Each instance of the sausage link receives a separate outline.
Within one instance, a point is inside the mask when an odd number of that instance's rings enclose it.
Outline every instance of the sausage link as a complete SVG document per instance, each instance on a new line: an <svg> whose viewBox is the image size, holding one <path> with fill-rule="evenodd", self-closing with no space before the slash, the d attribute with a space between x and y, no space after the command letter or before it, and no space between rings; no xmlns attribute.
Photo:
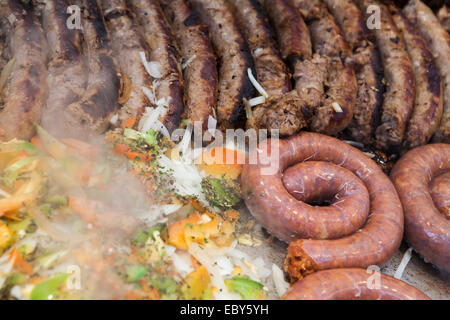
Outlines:
<svg viewBox="0 0 450 320"><path fill-rule="evenodd" d="M349 0L325 0L325 2L341 28L343 34L353 53L352 60L354 66L358 89L353 118L347 129L352 139L368 144L373 143L373 135L379 116L379 111L382 101L383 88L381 81L383 72L379 55L377 50L366 27L363 15L353 1Z"/></svg>
<svg viewBox="0 0 450 320"><path fill-rule="evenodd" d="M80 99L86 86L87 76L82 59L82 43L80 31L76 29L70 29L66 27L67 17L66 11L69 4L66 0L47 0L42 12L43 26L46 31L46 35L49 51L48 75L47 80L49 90L46 105L42 115L41 124L46 130L59 137L70 135L71 129L66 121L63 121L65 112L68 105ZM59 122L54 120L59 118Z"/></svg>
<svg viewBox="0 0 450 320"><path fill-rule="evenodd" d="M71 128L74 128L78 136L88 138L91 133L97 134L102 133L108 128L111 118L117 110L119 93L120 81L117 74L115 63L112 59L109 38L101 10L96 0L86 0L82 2L85 6L83 24L83 31L85 42L85 52L90 52L87 56L87 68L89 72L86 89L80 99L67 107L65 118ZM83 130L79 130L80 125Z"/></svg>
<svg viewBox="0 0 450 320"><path fill-rule="evenodd" d="M442 119L439 127L432 141L450 143L450 36L439 22L437 18L430 9L420 1L416 0L411 0L403 10L404 13L409 20L414 23L424 39L425 39L434 57L442 79L444 88L444 107Z"/></svg>
<svg viewBox="0 0 450 320"><path fill-rule="evenodd" d="M253 57L257 77L258 81L270 96L275 95L281 95L290 91L290 81L287 68L280 56L280 53L267 19L258 3L254 0L228 0L233 5L233 9L237 16L241 29L245 36Z"/></svg>
<svg viewBox="0 0 450 320"><path fill-rule="evenodd" d="M181 120L181 116L184 110L184 87L180 62L180 56L173 33L164 16L158 0L130 0L134 12L144 32L145 37L150 48L150 61L159 63L161 76L158 80L158 84L155 94L157 99L166 99L168 109L163 122L170 133L179 127Z"/></svg>
<svg viewBox="0 0 450 320"><path fill-rule="evenodd" d="M241 178L244 197L247 206L251 213L267 230L280 239L290 243L285 263L285 269L293 280L318 270L349 267L365 267L376 264L383 264L395 253L399 246L403 235L403 215L401 203L393 185L377 165L358 150L339 140L319 134L303 132L298 135L285 140L273 140L280 143L272 150L272 140L259 146L257 164L248 164L244 166ZM353 196L353 200L348 202L350 209L345 211L340 205L339 200L333 199L335 219L329 219L325 213L332 210L324 207L313 207L296 199L286 188L283 182L284 176L289 174L288 168L306 161L321 161L324 166L303 173L303 181L311 181L304 189L315 188L318 179L332 180L334 170L329 169L329 162L348 170L364 184L368 192L370 203L362 204L363 197L358 190ZM361 215L353 217L358 207L370 209L367 220L361 226ZM262 170L268 167L267 162L276 167L273 174L266 174ZM324 194L338 193L321 183ZM339 234L332 223L338 223L346 227L341 229Z"/></svg>
<svg viewBox="0 0 450 320"><path fill-rule="evenodd" d="M282 58L290 63L293 68L298 60L310 59L312 56L312 48L311 41L308 29L303 19L289 1L290 0L266 0L264 3L264 9L274 27L280 48Z"/></svg>
<svg viewBox="0 0 450 320"><path fill-rule="evenodd" d="M379 283L370 279L377 276L363 269L353 268L345 268L347 269L324 270L308 276L294 284L284 296L283 300L430 300L430 298L422 292L414 287L402 281L384 274L379 274Z"/></svg>
<svg viewBox="0 0 450 320"><path fill-rule="evenodd" d="M448 33L450 33L450 11L449 7L446 7L448 6L444 4L444 5L438 12L438 17L441 24Z"/></svg>
<svg viewBox="0 0 450 320"><path fill-rule="evenodd" d="M419 34L418 31L404 15L395 8L392 8L394 21L405 41L408 52L414 68L415 84L415 95L414 108L406 130L404 146L407 150L427 143L438 128L441 120L443 109L443 88L440 76L432 54L428 48L426 43Z"/></svg>
<svg viewBox="0 0 450 320"><path fill-rule="evenodd" d="M356 0L362 11L366 13L366 18L368 18L367 8L373 5L380 8L380 23L382 27L373 30L380 53L382 62L384 69L384 76L386 83L386 90L381 111L381 123L376 130L376 146L385 151L398 151L403 141L405 130L414 106L414 75L412 65L407 52L405 44L386 6L377 0Z"/></svg>
<svg viewBox="0 0 450 320"><path fill-rule="evenodd" d="M204 130L207 130L209 117L216 118L216 105L218 85L218 80L216 58L209 40L207 28L200 20L190 9L184 0L163 0L161 3L167 18L173 29L179 46L183 54L183 58L185 62L184 74L187 117L195 124L200 123L200 127Z"/></svg>
<svg viewBox="0 0 450 320"><path fill-rule="evenodd" d="M252 97L254 93L254 89L248 77L247 72L249 68L253 69L253 61L247 44L244 37L239 28L237 20L226 0L189 0L195 10L199 15L202 20L209 28L209 34L214 48L219 60L219 94L217 106L218 121L222 128L226 128L242 126L245 122L245 109L243 100Z"/></svg>
<svg viewBox="0 0 450 320"><path fill-rule="evenodd" d="M315 1L313 6L310 0L292 0L294 5L303 15L309 28L315 54L323 57L327 71L327 77L322 79L323 94L321 99L310 106L314 111L314 116L310 124L310 129L313 131L330 135L334 135L345 129L349 124L353 117L353 113L356 101L357 84L354 70L352 64L346 61L352 54L350 49L342 34L341 30L332 16L326 7L322 2ZM300 97L308 96L309 85L305 82L304 85L297 85L297 89L301 91ZM296 76L300 73L305 73L303 63L297 63L295 75L296 83L300 81ZM311 75L313 78L316 74L312 68Z"/></svg>
<svg viewBox="0 0 450 320"><path fill-rule="evenodd" d="M437 209L445 216L450 220L450 171L435 178L430 185L430 193L434 203Z"/></svg>
<svg viewBox="0 0 450 320"><path fill-rule="evenodd" d="M153 107L148 97L144 94L143 87L152 88L154 79L148 74L142 62L140 53L144 53L148 58L149 54L149 48L141 33L137 32L137 27L133 20L130 16L130 12L126 9L126 4L125 0L105 0L101 1L104 14L111 37L111 41L115 58L118 64L123 77L129 79L129 96L127 100L123 102L119 114L119 124L129 118L134 117L139 121L142 117L147 107Z"/></svg>
<svg viewBox="0 0 450 320"><path fill-rule="evenodd" d="M47 86L46 82L47 72L46 64L47 54L47 47L44 33L34 13L31 9L27 8L18 0L8 0L10 14L14 16L12 23L10 45L12 56L15 61L12 73L9 81L3 92L5 97L3 109L0 114L0 140L9 140L14 138L21 139L29 139L35 134L35 123L39 122L41 117L47 95Z"/></svg>
<svg viewBox="0 0 450 320"><path fill-rule="evenodd" d="M437 207L432 200L438 197L430 195L430 184L442 174L450 171L450 144L431 144L413 149L403 156L396 164L391 173L391 178L397 190L403 205L405 214L405 240L429 262L450 273L450 217L439 212L445 202L438 200ZM436 192L437 185L431 188ZM449 190L449 184L446 184L446 189ZM437 181L439 186L443 180ZM448 195L448 190L442 196Z"/></svg>

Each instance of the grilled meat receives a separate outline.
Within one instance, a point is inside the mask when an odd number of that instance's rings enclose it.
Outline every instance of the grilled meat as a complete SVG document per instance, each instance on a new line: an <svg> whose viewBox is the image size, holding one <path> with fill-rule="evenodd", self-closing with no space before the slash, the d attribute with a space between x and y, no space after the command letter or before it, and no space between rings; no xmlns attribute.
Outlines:
<svg viewBox="0 0 450 320"><path fill-rule="evenodd" d="M365 20L360 10L352 0L324 0L340 27L344 37L353 53L351 59L354 66L358 89L353 118L347 129L348 133L355 140L369 145L373 139L373 134L378 122L379 112L382 100L383 87L381 83L383 72L378 52L367 29Z"/></svg>
<svg viewBox="0 0 450 320"><path fill-rule="evenodd" d="M219 60L219 93L217 107L217 114L220 127L224 128L237 127L241 126L245 123L244 100L252 97L254 93L254 89L248 77L247 72L249 68L253 69L253 61L247 44L244 37L239 28L237 20L230 6L226 0L189 0L189 2L209 29L209 34L214 48Z"/></svg>
<svg viewBox="0 0 450 320"><path fill-rule="evenodd" d="M373 30L380 53L382 62L384 69L384 78L386 82L386 90L381 111L381 123L376 130L376 145L380 150L397 152L401 146L404 136L407 124L413 109L415 89L414 88L414 77L413 68L406 49L406 46L389 12L387 7L380 2L375 0L357 0L356 2L368 18L367 8L372 5L380 7L381 28L376 28Z"/></svg>
<svg viewBox="0 0 450 320"><path fill-rule="evenodd" d="M427 43L435 59L444 87L444 107L442 119L438 129L433 138L433 141L450 143L450 36L439 22L437 18L430 9L424 4L421 1L411 0L403 10L407 18L416 25L417 28Z"/></svg>
<svg viewBox="0 0 450 320"><path fill-rule="evenodd" d="M209 117L216 118L216 106L218 82L216 59L208 37L208 32L207 27L203 24L195 13L193 13L184 0L162 0L161 4L168 20L172 27L178 44L183 54L184 66L185 93L187 117L196 125L198 124L202 130L207 130Z"/></svg>
<svg viewBox="0 0 450 320"><path fill-rule="evenodd" d="M180 57L172 31L165 18L158 0L130 0L131 4L143 31L147 42L150 48L150 61L159 63L159 72L162 76L158 78L158 84L155 93L157 99L166 99L166 106L168 110L163 123L170 132L178 128L184 108L183 93L183 81L180 61Z"/></svg>
<svg viewBox="0 0 450 320"><path fill-rule="evenodd" d="M11 25L11 36L10 43L11 55L14 60L14 66L10 78L3 91L4 99L4 104L0 113L0 140L9 140L14 138L23 139L29 139L35 134L35 125L40 119L43 107L44 107L47 94L46 76L47 76L46 60L47 56L47 47L44 33L34 13L30 8L25 6L18 0L8 0L9 9L8 20Z"/></svg>

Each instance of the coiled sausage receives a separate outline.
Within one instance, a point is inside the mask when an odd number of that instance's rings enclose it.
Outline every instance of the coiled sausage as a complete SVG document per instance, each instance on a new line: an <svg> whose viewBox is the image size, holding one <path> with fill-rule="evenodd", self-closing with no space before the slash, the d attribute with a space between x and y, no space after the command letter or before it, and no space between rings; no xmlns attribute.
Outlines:
<svg viewBox="0 0 450 320"><path fill-rule="evenodd" d="M397 190L403 205L405 213L405 240L417 251L423 256L425 260L450 273L450 218L445 208L449 201L448 192L450 188L448 181L448 173L450 169L450 144L431 144L413 149L403 156L396 164L391 173L391 178ZM440 188L444 188L444 193L440 193ZM430 195L430 182L432 191Z"/></svg>
<svg viewBox="0 0 450 320"><path fill-rule="evenodd" d="M339 269L320 271L314 274L308 276L294 284L284 296L283 300L428 300L431 299L419 290L402 281L384 274L380 274L379 283L370 279L372 274L363 269L351 268L346 269Z"/></svg>
<svg viewBox="0 0 450 320"><path fill-rule="evenodd" d="M398 249L403 235L403 216L402 207L395 189L389 179L375 163L358 150L334 138L314 133L303 132L298 135L285 140L279 140L279 148L273 148L271 139L257 148L258 160L255 164L248 164L244 166L241 179L245 202L252 215L270 232L285 242L291 242L285 264L285 268L293 280L318 270L348 267L365 267L386 262ZM312 206L317 202L317 195L311 197L307 190L320 190L319 204L331 204L327 207ZM277 165L273 174L262 174L268 162ZM321 161L311 165L305 161Z"/></svg>

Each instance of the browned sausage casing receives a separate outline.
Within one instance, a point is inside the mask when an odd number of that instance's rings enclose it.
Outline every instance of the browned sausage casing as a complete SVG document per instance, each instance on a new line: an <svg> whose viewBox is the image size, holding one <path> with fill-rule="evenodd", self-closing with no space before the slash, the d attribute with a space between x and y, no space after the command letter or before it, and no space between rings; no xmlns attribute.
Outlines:
<svg viewBox="0 0 450 320"><path fill-rule="evenodd" d="M200 128L207 131L209 116L216 118L216 105L218 85L218 78L216 60L212 47L208 38L208 31L206 25L202 24L196 14L191 11L184 0L163 0L161 3L167 18L173 28L175 36L182 52L185 65L184 69L185 91L187 115L190 120L196 125L199 121Z"/></svg>
<svg viewBox="0 0 450 320"><path fill-rule="evenodd" d="M346 128L352 119L356 100L357 85L354 70L352 64L345 61L352 55L349 47L343 36L339 27L331 14L322 2L313 1L314 5L309 1L303 0L292 0L293 5L303 14L310 31L312 43L315 54L314 60L319 60L317 67L311 68L304 66L311 61L300 62L296 65L294 77L300 98L306 100L314 113L310 126L311 131L333 135L338 133ZM321 82L317 92L312 91L307 78L315 78ZM317 70L324 69L324 73L320 74ZM314 96L320 92L319 100ZM312 92L314 99L310 98Z"/></svg>
<svg viewBox="0 0 450 320"><path fill-rule="evenodd" d="M411 0L403 11L409 20L415 24L423 37L427 42L434 57L442 79L444 87L444 107L442 119L439 127L433 139L436 142L441 142L450 143L450 36L442 26L437 18L430 9L420 1L416 0Z"/></svg>
<svg viewBox="0 0 450 320"><path fill-rule="evenodd" d="M369 144L373 142L373 134L376 127L379 115L379 111L382 101L383 87L381 83L383 72L379 55L377 50L366 27L366 23L360 10L352 0L326 0L324 1L340 26L346 40L353 52L352 60L354 66L358 89L353 119L347 128L350 135L354 140Z"/></svg>
<svg viewBox="0 0 450 320"><path fill-rule="evenodd" d="M85 10L83 19L84 51L88 52L87 57L87 69L89 72L86 89L80 99L67 107L65 118L70 127L74 128L76 133L87 138L91 133L100 134L107 130L110 120L117 110L120 84L116 69L115 63L111 56L110 42L102 12L96 0L86 0L82 2L85 6ZM77 130L80 126L84 130Z"/></svg>
<svg viewBox="0 0 450 320"><path fill-rule="evenodd" d="M258 3L254 0L229 0L238 18L241 29L245 36L253 57L257 77L258 81L270 96L275 95L282 95L290 90L290 81L287 68L280 56L279 51L267 19Z"/></svg>
<svg viewBox="0 0 450 320"><path fill-rule="evenodd" d="M348 267L366 267L372 265L385 263L398 249L403 235L403 216L402 207L395 189L389 179L375 163L358 150L334 138L318 134L304 132L285 140L279 140L279 148L272 149L272 140L259 146L257 164L248 164L244 166L241 179L245 202L253 216L274 235L285 242L291 242L285 264L286 269L293 280L317 270ZM321 161L295 180L303 186L295 190L299 191L321 188L315 193L324 194L332 204L328 207L317 207L297 200L294 190L288 191L284 182L289 176L289 168L305 161ZM332 184L336 172L335 165L344 168L348 176L356 176L367 189L370 203L364 203L364 193L353 187L351 183ZM262 171L267 167L267 160L276 168L276 173L266 174ZM369 214L365 222L364 210L368 208ZM307 199L312 204L318 203ZM321 179L327 182L320 183Z"/></svg>
<svg viewBox="0 0 450 320"><path fill-rule="evenodd" d="M9 140L14 138L23 139L29 139L35 134L35 123L39 122L43 108L44 108L47 95L47 86L46 82L47 74L47 46L44 33L36 17L32 11L26 10L19 0L8 0L10 13L14 15L10 45L12 56L15 61L14 67L8 84L3 91L5 98L5 103L0 113L0 140Z"/></svg>
<svg viewBox="0 0 450 320"><path fill-rule="evenodd" d="M381 149L387 151L398 151L403 141L406 127L413 109L415 92L414 87L414 75L412 65L407 52L405 44L386 6L379 1L375 0L356 0L361 9L366 15L366 19L370 18L367 10L371 5L380 8L380 27L373 30L380 53L384 71L384 78L386 82L386 90L381 112L381 124L376 130L376 146Z"/></svg>
<svg viewBox="0 0 450 320"><path fill-rule="evenodd" d="M439 211L445 205L445 201L439 200L436 196L432 197L430 193L430 183L439 178L440 174L447 173L450 169L450 144L431 144L411 150L397 162L391 174L391 178L397 190L403 205L405 213L405 237L407 242L429 262L450 273L450 223L449 216L443 214ZM448 195L450 185L446 184L447 191L442 196ZM437 186L433 185L432 189L435 194ZM438 199L438 204L434 204L433 199ZM441 179L438 184L444 183Z"/></svg>
<svg viewBox="0 0 450 320"><path fill-rule="evenodd" d="M430 298L414 287L402 281L384 274L379 274L379 285L371 277L377 276L363 269L355 268L345 268L346 269L323 270L308 276L294 284L284 296L283 300L429 300Z"/></svg>
<svg viewBox="0 0 450 320"><path fill-rule="evenodd" d="M70 135L67 121L63 121L65 112L68 105L80 99L85 89L88 72L85 71L82 56L82 43L80 30L74 29L69 29L66 24L67 22L67 9L69 5L68 1L54 0L46 0L42 14L43 20L43 24L46 34L49 52L48 76L47 80L49 93L48 91L47 102L42 115L41 126L54 135L59 137L63 136Z"/></svg>
<svg viewBox="0 0 450 320"><path fill-rule="evenodd" d="M159 63L160 67L161 78L158 78L158 84L155 94L157 99L166 99L168 111L164 118L164 124L170 133L177 129L181 121L181 116L184 110L184 87L180 62L180 57L172 31L166 20L161 8L158 0L130 0L133 9L142 28L147 42L150 48L150 61Z"/></svg>
<svg viewBox="0 0 450 320"><path fill-rule="evenodd" d="M290 0L266 0L264 3L264 9L274 27L280 48L282 58L290 63L293 68L298 60L310 59L312 55L312 48L311 41L308 29L303 19L289 1Z"/></svg>
<svg viewBox="0 0 450 320"><path fill-rule="evenodd" d="M141 33L137 32L137 27L130 15L130 13L126 8L126 4L125 0L102 0L102 7L109 31L110 31L111 39L114 55L123 76L129 79L129 97L123 102L119 114L119 123L135 116L139 122L147 107L153 107L148 97L144 94L143 87L151 88L154 80L147 72L141 59L140 53L144 52L148 60L149 52L149 48Z"/></svg>
<svg viewBox="0 0 450 320"><path fill-rule="evenodd" d="M189 2L209 29L209 35L216 53L219 59L219 93L217 107L217 114L219 123L222 128L227 128L241 126L245 123L245 108L243 98L248 99L252 97L254 93L254 88L249 79L247 74L247 70L253 67L253 61L247 44L244 37L239 28L237 20L230 6L226 0L189 0Z"/></svg>
<svg viewBox="0 0 450 320"><path fill-rule="evenodd" d="M443 88L440 76L432 54L428 48L426 43L412 23L403 14L394 9L393 16L395 22L405 41L410 58L413 64L415 79L415 97L414 108L406 130L404 145L406 149L411 149L418 146L426 144L431 138L440 124L443 110Z"/></svg>

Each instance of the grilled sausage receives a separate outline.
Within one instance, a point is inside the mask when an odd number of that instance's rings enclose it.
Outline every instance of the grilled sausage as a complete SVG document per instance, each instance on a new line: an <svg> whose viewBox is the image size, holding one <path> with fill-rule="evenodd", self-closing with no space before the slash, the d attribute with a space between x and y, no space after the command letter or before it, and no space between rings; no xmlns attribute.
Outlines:
<svg viewBox="0 0 450 320"><path fill-rule="evenodd" d="M408 52L414 68L415 84L416 89L413 113L407 127L405 136L404 147L410 149L425 144L430 140L440 123L443 110L443 89L440 76L432 54L428 48L426 43L420 35L417 30L405 16L394 7L390 6L393 16L394 21L402 35L407 47Z"/></svg>
<svg viewBox="0 0 450 320"><path fill-rule="evenodd" d="M122 107L119 113L119 119L118 124L135 116L138 122L142 117L147 107L152 107L150 99L144 94L143 87L151 89L154 80L147 72L141 59L140 52L144 53L148 58L149 54L149 48L142 35L137 31L137 27L130 16L130 12L127 10L125 0L103 0L102 7L108 28L110 31L114 56L118 64L123 77L129 80L128 87L128 96L122 103Z"/></svg>
<svg viewBox="0 0 450 320"><path fill-rule="evenodd" d="M288 0L266 0L264 3L264 9L276 31L276 35L280 49L282 58L290 64L291 68L294 68L297 61L300 60L310 59L312 56L312 48L311 41L308 29L303 19Z"/></svg>
<svg viewBox="0 0 450 320"><path fill-rule="evenodd" d="M327 75L323 80L323 94L320 103L312 106L315 115L312 120L309 128L313 131L333 135L345 129L353 118L353 111L355 106L357 86L353 66L345 61L352 55L349 47L342 35L340 28L323 3L317 2L313 7L311 1L301 0L292 0L294 5L303 15L310 30L313 48L315 53L325 58L326 62ZM296 69L295 78L298 82L297 73L304 73L303 66L299 65ZM304 95L305 85L300 88L302 92L300 96Z"/></svg>
<svg viewBox="0 0 450 320"><path fill-rule="evenodd" d="M184 0L163 0L161 3L167 18L173 28L175 36L182 52L185 63L184 69L185 91L187 116L196 126L197 122L202 130L208 129L208 121L210 116L216 119L216 105L218 85L218 80L216 60L212 47L208 38L208 31L206 26L200 22L200 20L190 9Z"/></svg>
<svg viewBox="0 0 450 320"><path fill-rule="evenodd" d="M65 119L69 124L69 127L77 128L81 125L82 130L76 130L77 134L87 138L92 133L96 134L103 133L109 126L110 120L116 111L118 106L118 102L120 82L116 70L115 64L111 56L109 38L101 10L96 0L87 0L83 3L85 6L83 24L84 44L86 53L88 51L87 62L87 68L89 72L86 89L80 100L70 104L67 108Z"/></svg>
<svg viewBox="0 0 450 320"><path fill-rule="evenodd" d="M49 51L48 75L47 81L49 90L46 106L42 115L41 124L46 130L57 136L69 135L72 130L63 119L67 106L80 99L86 86L87 76L82 59L82 43L80 31L76 29L70 29L66 26L67 18L66 10L69 5L67 1L51 0L47 0L42 11L43 24L46 34Z"/></svg>
<svg viewBox="0 0 450 320"><path fill-rule="evenodd" d="M294 284L284 296L283 300L429 300L431 299L419 290L402 281L384 274L379 274L379 284L372 280L373 274L363 269L353 268L346 269L324 270L308 276Z"/></svg>
<svg viewBox="0 0 450 320"><path fill-rule="evenodd" d="M279 146L272 147L272 140L260 145L251 155L259 157L257 163L244 165L241 177L243 194L247 206L251 213L267 230L280 239L290 243L285 263L285 269L293 280L318 270L349 267L365 267L376 264L382 264L392 257L400 245L403 233L403 215L401 203L393 185L377 165L358 150L334 138L314 133L303 132L286 140L278 140ZM291 176L307 161L321 161L313 166L307 166L301 173ZM287 191L287 181L295 181L295 187ZM314 207L313 205L330 203L328 207ZM346 175L335 176L339 171L345 171ZM303 198L303 195L311 194L312 190L315 196ZM368 190L364 192L360 191L364 186ZM368 218L364 222L366 214L368 209Z"/></svg>
<svg viewBox="0 0 450 320"><path fill-rule="evenodd" d="M447 172L433 179L433 180L430 186L430 193L434 203L436 207L440 212L442 214L448 218L446 219L450 219L450 200L449 202L450 196L450 172Z"/></svg>
<svg viewBox="0 0 450 320"><path fill-rule="evenodd" d="M14 18L8 21L12 21L12 31L10 45L12 56L15 61L13 70L8 83L3 92L5 96L5 103L3 109L0 114L0 140L9 140L14 138L23 139L29 139L35 134L35 123L39 122L46 98L47 94L46 78L47 74L46 62L47 56L47 47L44 33L33 11L25 6L18 0L8 0L9 9Z"/></svg>
<svg viewBox="0 0 450 320"><path fill-rule="evenodd" d="M435 180L442 174L448 173L450 169L450 144L431 144L413 149L403 156L396 164L391 173L391 178L397 190L403 205L405 214L405 240L429 262L441 269L450 272L450 218L439 212L446 204L438 199L437 208L432 199L437 199L436 195L431 196L429 186ZM432 188L436 192L438 187L443 181L438 181ZM446 190L450 189L447 183Z"/></svg>
<svg viewBox="0 0 450 320"><path fill-rule="evenodd" d="M252 97L254 93L254 89L248 77L247 72L249 68L253 69L253 61L247 44L244 37L239 29L237 20L226 0L189 0L195 10L199 15L202 20L208 27L212 43L219 60L219 93L217 107L218 120L221 127L226 128L240 126L244 123L245 115L245 109L243 100Z"/></svg>
<svg viewBox="0 0 450 320"><path fill-rule="evenodd" d="M411 0L403 10L407 18L416 25L422 36L426 41L434 57L442 79L444 88L444 109L442 119L439 127L432 141L450 143L450 36L441 25L436 17L428 7L420 1L416 0Z"/></svg>
<svg viewBox="0 0 450 320"><path fill-rule="evenodd" d="M381 27L373 30L380 53L382 62L384 69L384 77L386 81L386 90L381 111L381 123L376 130L376 146L385 151L398 151L402 143L407 125L414 106L414 75L412 65L407 52L405 44L389 12L387 7L376 0L356 0L362 11L366 13L366 18L369 17L367 11L368 7L374 5L380 8L380 20Z"/></svg>
<svg viewBox="0 0 450 320"><path fill-rule="evenodd" d="M157 99L166 99L168 111L164 118L163 123L170 133L178 128L181 121L181 116L184 110L184 100L183 102L184 87L180 62L180 57L172 31L166 20L161 8L158 0L131 0L131 4L139 22L144 32L145 37L150 48L150 61L159 63L161 76L158 80L158 84L155 94Z"/></svg>
<svg viewBox="0 0 450 320"><path fill-rule="evenodd" d="M256 74L258 81L270 96L275 96L284 94L290 91L290 81L287 68L280 56L279 50L271 30L269 23L260 6L255 0L228 0L233 6L233 10L236 14L242 31L243 32L251 50L255 66Z"/></svg>
<svg viewBox="0 0 450 320"><path fill-rule="evenodd" d="M383 88L381 81L383 72L378 52L372 41L368 31L362 13L352 0L324 0L328 8L335 18L341 29L345 38L353 53L352 61L354 66L358 89L354 112L353 119L347 128L348 133L354 140L368 144L372 143L374 130L377 124L382 98Z"/></svg>
<svg viewBox="0 0 450 320"><path fill-rule="evenodd" d="M449 34L450 32L450 11L449 7L446 6L448 5L444 5L438 12L438 17L440 22L444 28Z"/></svg>
<svg viewBox="0 0 450 320"><path fill-rule="evenodd" d="M287 62L291 70L301 70L301 63L312 58L312 50L309 32L305 23L299 14L288 0L278 0L270 1L263 1L263 7L269 19L275 30L275 34L279 45L282 58ZM247 114L247 127L257 129L261 128L273 130L278 130L281 136L289 136L294 134L307 126L312 114L312 110L305 100L299 94L295 89L282 95L273 95L268 98L265 103L258 105L252 109L248 107ZM296 87L299 87L299 81L296 81Z"/></svg>

